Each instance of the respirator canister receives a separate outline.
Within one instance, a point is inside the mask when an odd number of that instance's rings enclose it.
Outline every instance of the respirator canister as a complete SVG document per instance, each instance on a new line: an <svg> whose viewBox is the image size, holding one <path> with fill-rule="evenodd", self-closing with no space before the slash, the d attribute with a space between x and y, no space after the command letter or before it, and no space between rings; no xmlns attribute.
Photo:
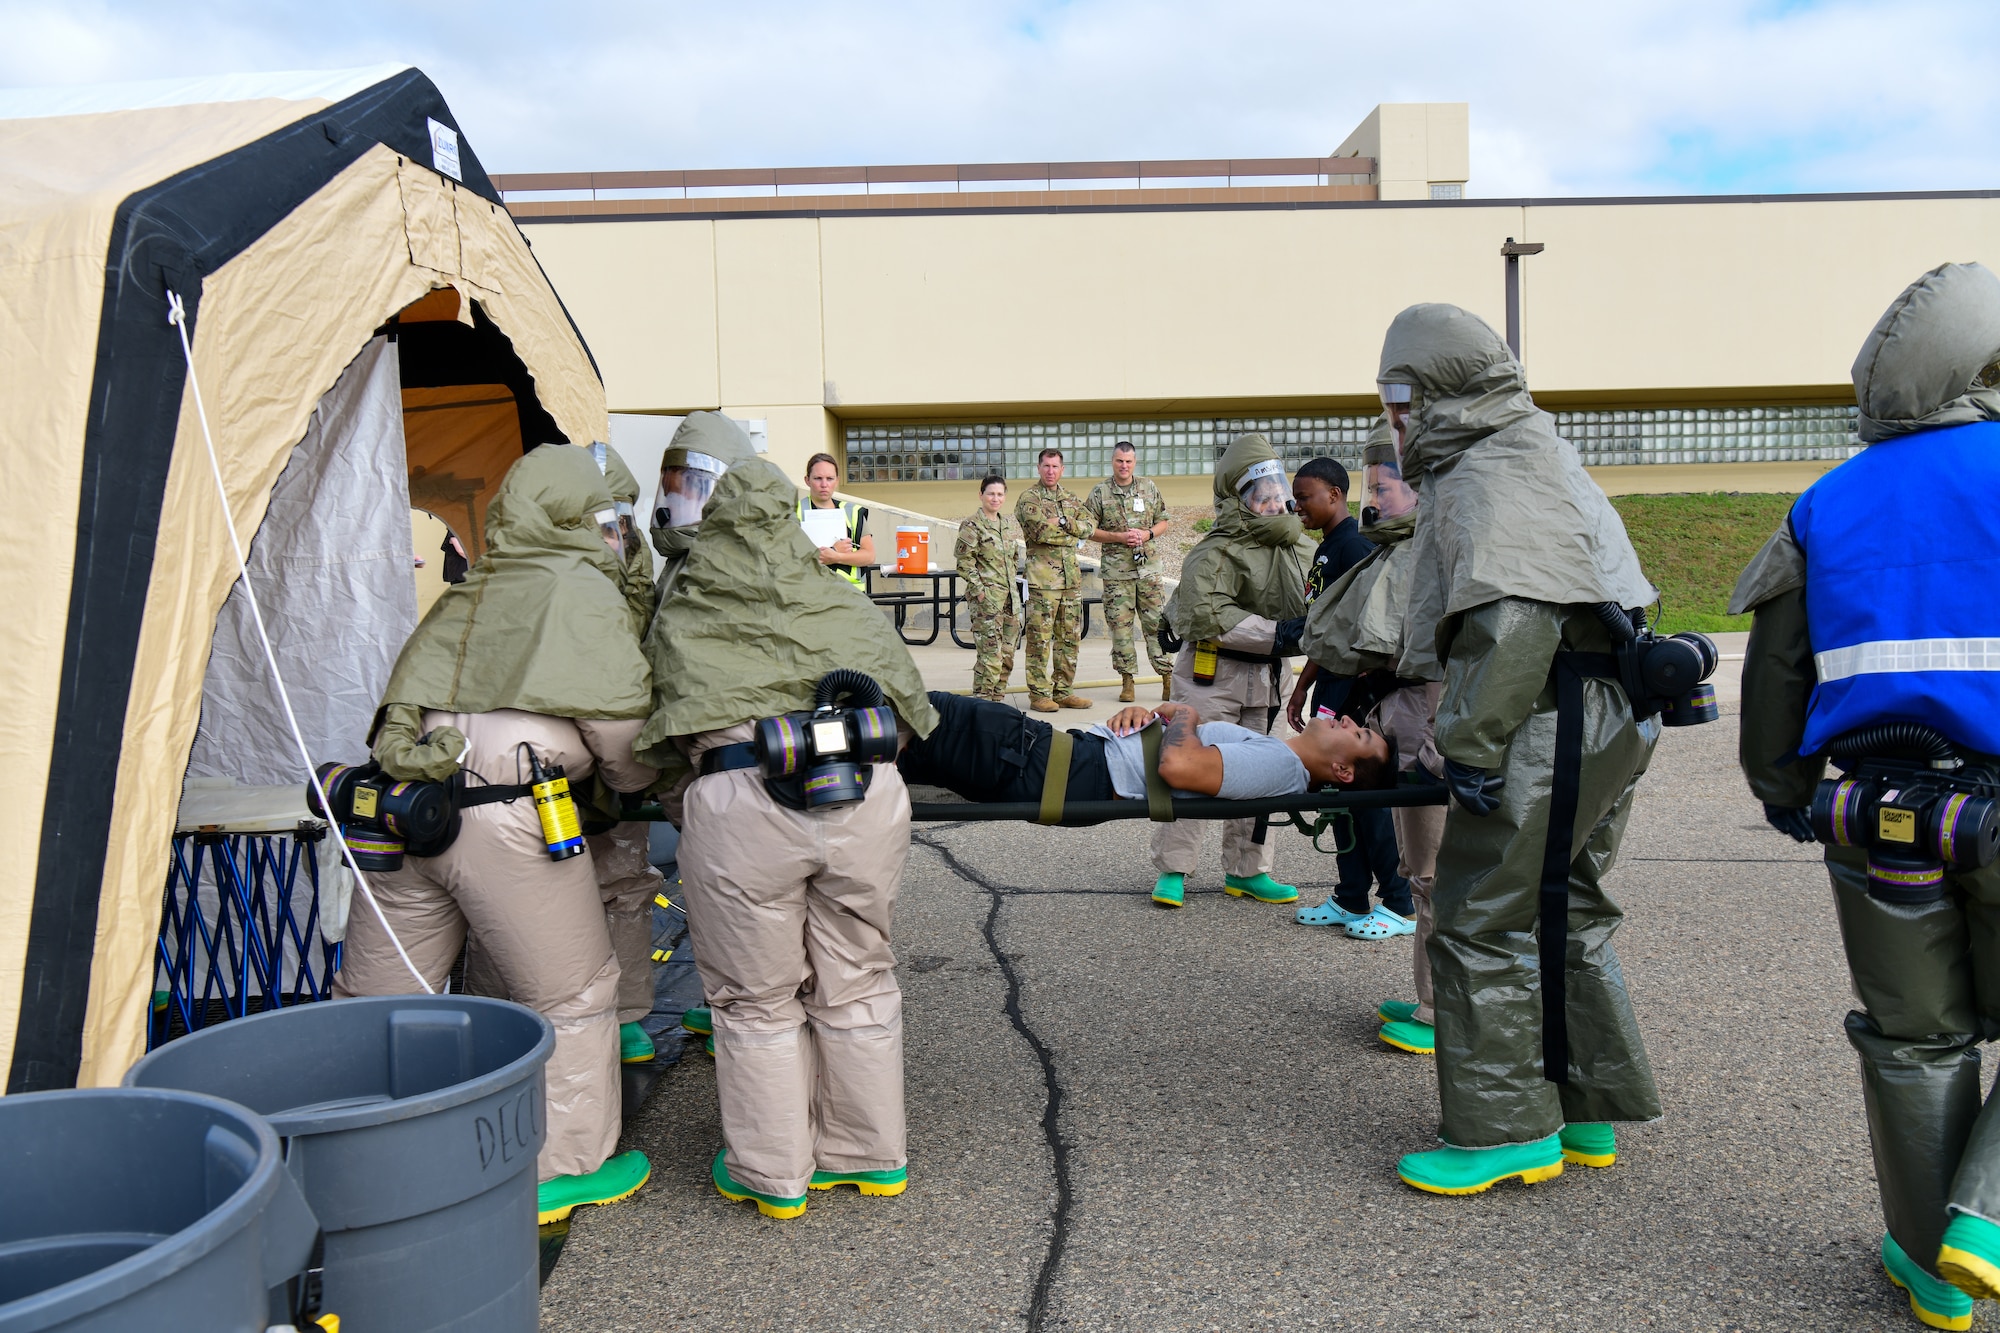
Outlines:
<svg viewBox="0 0 2000 1333"><path fill-rule="evenodd" d="M843 669L827 673L816 685L813 711L790 713L758 721L751 744L769 792L781 803L793 809L819 811L857 803L864 799L874 763L894 763L899 745L898 723L878 684L864 673Z"/></svg>
<svg viewBox="0 0 2000 1333"><path fill-rule="evenodd" d="M2000 801L1977 780L1906 766L1864 763L1848 776L1823 780L1814 795L1810 813L1816 838L1827 845L1862 848L1868 852L1869 893L1882 902L1913 905L1935 901L1943 895L1945 871L1977 870L1991 864L2000 853Z"/></svg>
<svg viewBox="0 0 2000 1333"><path fill-rule="evenodd" d="M441 783L393 779L372 760L360 766L328 762L315 769L330 808L321 808L318 791L308 784L307 801L310 813L338 824L355 867L363 871L393 871L401 868L403 856L413 844L421 856L444 840L450 830L453 811L449 790Z"/></svg>

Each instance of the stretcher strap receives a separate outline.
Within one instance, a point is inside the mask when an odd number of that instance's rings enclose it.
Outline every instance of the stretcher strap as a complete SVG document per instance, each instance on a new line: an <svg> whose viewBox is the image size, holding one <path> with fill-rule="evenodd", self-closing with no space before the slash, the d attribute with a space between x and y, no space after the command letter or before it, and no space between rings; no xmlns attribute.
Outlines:
<svg viewBox="0 0 2000 1333"><path fill-rule="evenodd" d="M1074 739L1068 731L1052 730L1047 764L1042 792L1038 822L1045 825L1054 825L1062 822Z"/></svg>
<svg viewBox="0 0 2000 1333"><path fill-rule="evenodd" d="M1158 772L1159 760L1165 727L1157 719L1140 732L1149 818L1154 822L1172 822L1177 819L1171 790Z"/></svg>
<svg viewBox="0 0 2000 1333"><path fill-rule="evenodd" d="M1563 1085L1569 1081L1570 1054L1566 1007L1567 925L1570 873L1576 818L1579 806L1584 712L1583 683L1586 676L1616 678L1615 663L1609 654L1557 652L1551 667L1557 706L1557 726L1552 791L1539 894L1539 962L1542 999L1544 1080Z"/></svg>

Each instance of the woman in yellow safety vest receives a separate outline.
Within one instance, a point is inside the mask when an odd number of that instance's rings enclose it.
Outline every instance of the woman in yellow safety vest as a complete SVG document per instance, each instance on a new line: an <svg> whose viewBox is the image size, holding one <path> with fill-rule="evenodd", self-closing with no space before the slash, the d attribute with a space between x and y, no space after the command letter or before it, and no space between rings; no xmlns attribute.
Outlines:
<svg viewBox="0 0 2000 1333"><path fill-rule="evenodd" d="M863 533L868 510L849 503L835 501L834 494L838 481L838 464L830 454L817 453L809 460L805 476L809 493L798 501L798 513L802 519L808 506L815 509L842 509L848 535L829 547L821 547L818 552L819 562L834 568L834 572L859 587L865 587L865 568L875 565L876 555L872 536Z"/></svg>

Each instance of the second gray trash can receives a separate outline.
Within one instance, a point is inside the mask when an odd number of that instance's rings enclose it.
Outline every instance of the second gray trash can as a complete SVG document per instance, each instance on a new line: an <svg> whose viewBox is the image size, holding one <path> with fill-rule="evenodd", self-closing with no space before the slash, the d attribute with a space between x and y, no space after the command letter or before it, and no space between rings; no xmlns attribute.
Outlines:
<svg viewBox="0 0 2000 1333"><path fill-rule="evenodd" d="M226 1097L261 1113L285 1141L287 1160L326 1236L323 1307L357 1333L530 1333L538 1327L537 1156L545 1135L543 1068L554 1046L553 1028L536 1012L506 1001L447 995L361 998L323 1002L247 1017L185 1036L143 1058L125 1077L131 1086L184 1088Z"/></svg>
<svg viewBox="0 0 2000 1333"><path fill-rule="evenodd" d="M242 1106L187 1092L101 1089L18 1094L0 1101L0 1333L261 1333L271 1321L270 1295L304 1270L317 1230L281 1160L279 1142L268 1124Z"/></svg>

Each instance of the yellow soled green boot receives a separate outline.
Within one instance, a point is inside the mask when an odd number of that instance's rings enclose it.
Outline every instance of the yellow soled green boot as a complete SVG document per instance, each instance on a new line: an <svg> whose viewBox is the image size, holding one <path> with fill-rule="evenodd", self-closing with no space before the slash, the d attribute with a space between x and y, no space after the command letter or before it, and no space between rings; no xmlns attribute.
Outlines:
<svg viewBox="0 0 2000 1333"><path fill-rule="evenodd" d="M1881 1260L1886 1273L1892 1283L1906 1292L1913 1312L1920 1321L1930 1327L1948 1330L1965 1330L1971 1328L1973 1299L1953 1284L1922 1269L1886 1232L1881 1244Z"/></svg>
<svg viewBox="0 0 2000 1333"><path fill-rule="evenodd" d="M1501 1180L1518 1177L1525 1185L1556 1178L1563 1172L1563 1157L1559 1135L1553 1134L1535 1142L1480 1149L1466 1149L1449 1145L1430 1151L1406 1155L1398 1161L1398 1175L1405 1183L1423 1191L1447 1195L1467 1195L1483 1192Z"/></svg>
<svg viewBox="0 0 2000 1333"><path fill-rule="evenodd" d="M688 1008L684 1013L680 1024L684 1030L703 1036L712 1035L713 1029L712 1011L707 1005Z"/></svg>
<svg viewBox="0 0 2000 1333"><path fill-rule="evenodd" d="M1393 1047L1410 1053L1430 1055L1435 1054L1435 1029L1433 1025L1413 1020L1385 1022L1378 1031L1378 1039Z"/></svg>
<svg viewBox="0 0 2000 1333"><path fill-rule="evenodd" d="M653 1040L637 1022L621 1024L619 1030L621 1063L628 1064L648 1062L655 1058L656 1052Z"/></svg>
<svg viewBox="0 0 2000 1333"><path fill-rule="evenodd" d="M557 1176L538 1184L538 1225L565 1219L578 1206L616 1202L634 1195L650 1178L650 1163L643 1153L635 1150L613 1156L595 1171L585 1174Z"/></svg>
<svg viewBox="0 0 2000 1333"><path fill-rule="evenodd" d="M831 1190L840 1184L854 1185L862 1195L891 1196L902 1194L907 1187L907 1167L893 1169L834 1172L815 1170L807 1188L814 1190Z"/></svg>
<svg viewBox="0 0 2000 1333"><path fill-rule="evenodd" d="M1296 901L1299 895L1295 886L1279 883L1265 873L1247 877L1225 875L1224 892L1231 896L1249 896L1263 903L1288 903Z"/></svg>
<svg viewBox="0 0 2000 1333"><path fill-rule="evenodd" d="M1413 1020L1420 1007L1417 1002L1386 1000L1379 1005L1375 1015L1383 1022L1407 1022Z"/></svg>
<svg viewBox="0 0 2000 1333"><path fill-rule="evenodd" d="M1615 1134L1613 1125L1607 1121L1565 1124L1559 1132L1563 1158L1566 1162L1594 1168L1604 1168L1613 1165L1616 1157Z"/></svg>
<svg viewBox="0 0 2000 1333"><path fill-rule="evenodd" d="M1159 876L1152 894L1152 901L1162 906L1172 908L1182 908L1184 904L1184 891L1185 875L1180 873L1168 872Z"/></svg>
<svg viewBox="0 0 2000 1333"><path fill-rule="evenodd" d="M1975 1299L2000 1300L2000 1227L1983 1218L1954 1211L1944 1234L1937 1261L1939 1273L1955 1286Z"/></svg>
<svg viewBox="0 0 2000 1333"><path fill-rule="evenodd" d="M729 1175L725 1163L726 1149L719 1149L712 1162L712 1181L720 1194L733 1201L753 1200L762 1215L781 1220L798 1217L806 1211L806 1197L784 1198L756 1192L738 1183Z"/></svg>

